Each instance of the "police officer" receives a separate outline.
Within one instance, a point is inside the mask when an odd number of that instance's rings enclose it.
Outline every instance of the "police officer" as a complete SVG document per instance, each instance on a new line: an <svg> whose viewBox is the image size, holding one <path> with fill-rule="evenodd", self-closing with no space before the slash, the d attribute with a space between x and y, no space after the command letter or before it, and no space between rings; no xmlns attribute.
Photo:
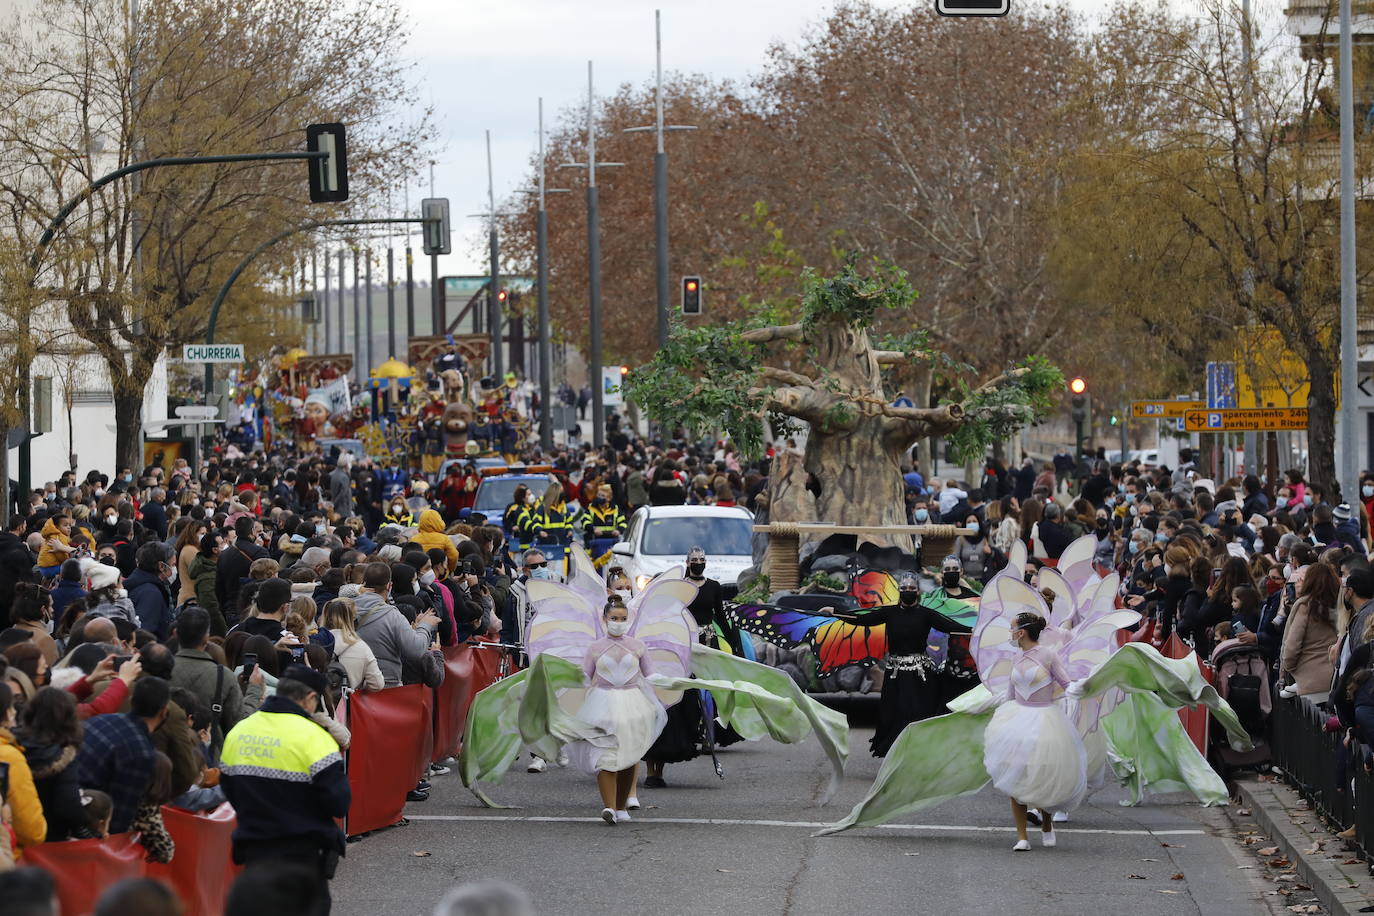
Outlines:
<svg viewBox="0 0 1374 916"><path fill-rule="evenodd" d="M328 883L345 851L345 837L334 821L347 815L352 796L339 746L327 731L309 717L321 707L321 695L328 689L324 675L302 664L290 664L283 672L274 696L265 700L258 711L239 722L226 736L221 765L221 784L238 817L233 837L233 860L250 868L257 864L286 863L300 864L318 879L319 914L329 913Z"/></svg>

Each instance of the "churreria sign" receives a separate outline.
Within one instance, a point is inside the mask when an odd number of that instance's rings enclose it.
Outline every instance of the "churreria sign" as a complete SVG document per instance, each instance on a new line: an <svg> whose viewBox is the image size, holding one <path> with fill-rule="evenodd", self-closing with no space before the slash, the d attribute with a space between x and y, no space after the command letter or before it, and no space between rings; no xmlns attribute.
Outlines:
<svg viewBox="0 0 1374 916"><path fill-rule="evenodd" d="M244 361L244 348L242 344L188 344L183 347L183 362L206 363L240 363Z"/></svg>

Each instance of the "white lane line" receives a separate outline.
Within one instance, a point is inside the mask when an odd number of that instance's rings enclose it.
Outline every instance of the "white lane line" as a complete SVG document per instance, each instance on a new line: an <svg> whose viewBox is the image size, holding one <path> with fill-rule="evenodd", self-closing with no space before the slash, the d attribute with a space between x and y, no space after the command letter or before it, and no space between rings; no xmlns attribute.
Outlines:
<svg viewBox="0 0 1374 916"><path fill-rule="evenodd" d="M733 826L781 827L818 829L830 826L829 822L813 822L745 819L687 818L668 818L633 816L632 823ZM413 821L564 823L600 823L600 817L517 815L430 815L408 814L407 819ZM1129 836L1186 836L1205 835L1206 831L1199 829L1136 829L1078 828L1068 826L1059 828L1063 833ZM1010 825L995 826L917 824L881 824L875 829L915 832L1005 832L1012 829Z"/></svg>

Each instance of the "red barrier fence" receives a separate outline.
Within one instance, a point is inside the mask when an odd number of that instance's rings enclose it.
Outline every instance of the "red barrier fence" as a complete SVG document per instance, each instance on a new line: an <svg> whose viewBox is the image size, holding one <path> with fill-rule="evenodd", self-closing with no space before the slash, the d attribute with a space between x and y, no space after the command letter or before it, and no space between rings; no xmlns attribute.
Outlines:
<svg viewBox="0 0 1374 916"><path fill-rule="evenodd" d="M163 820L177 848L171 864L145 863L146 852L134 833L119 834L105 839L47 843L25 849L23 863L47 869L54 877L62 913L82 916L93 911L98 897L109 886L125 878L153 877L172 885L185 904L185 916L217 916L222 912L230 885L240 869L231 862L231 834L236 824L233 809L227 803L212 811L200 814L163 806Z"/></svg>
<svg viewBox="0 0 1374 916"><path fill-rule="evenodd" d="M458 753L467 712L476 693L497 679L502 652L460 646L445 648L445 682L436 690L412 684L372 693L353 693L340 710L353 735L347 759L353 798L346 829L351 836L400 822L406 797L431 762ZM101 892L124 878L149 876L165 881L175 889L185 904L185 916L219 916L239 867L232 865L232 833L236 823L232 807L226 804L199 815L170 807L163 808L164 821L177 847L172 863L166 865L145 863L146 852L134 834L120 834L106 839L45 843L24 850L23 863L44 868L53 874L63 914L78 916L91 913Z"/></svg>
<svg viewBox="0 0 1374 916"><path fill-rule="evenodd" d="M168 807L163 808L164 822L177 847L172 863L165 865L153 863L147 865L147 874L165 881L173 886L185 905L185 916L218 916L222 911L230 886L242 867L232 864L232 833L237 823L233 807L226 803L211 811L199 814Z"/></svg>
<svg viewBox="0 0 1374 916"><path fill-rule="evenodd" d="M348 775L352 796L346 831L350 836L398 824L402 818L406 795L416 784L421 760L428 761L422 752L426 734L432 734L433 690L417 684L389 688L381 691L351 694L347 709L347 724L352 734L352 745L347 756Z"/></svg>

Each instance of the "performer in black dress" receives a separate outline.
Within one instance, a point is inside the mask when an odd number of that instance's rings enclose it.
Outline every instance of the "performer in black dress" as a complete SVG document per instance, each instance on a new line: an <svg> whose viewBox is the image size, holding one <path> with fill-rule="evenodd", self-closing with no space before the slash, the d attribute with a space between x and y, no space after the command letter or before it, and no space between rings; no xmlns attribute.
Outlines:
<svg viewBox="0 0 1374 916"><path fill-rule="evenodd" d="M820 612L865 627L886 625L888 655L886 674L881 693L878 724L870 743L873 756L883 757L902 730L910 723L947 713L936 665L927 654L930 630L934 629L947 634L965 634L971 632L971 627L952 620L922 603L919 578L914 572L904 572L898 577L899 603L863 611L841 611L828 607Z"/></svg>
<svg viewBox="0 0 1374 916"><path fill-rule="evenodd" d="M663 769L665 764L683 762L693 759L700 754L699 746L707 735L702 691L688 689L677 704L669 708L667 724L645 757L647 774L643 783L646 788L664 788ZM699 638L703 644L729 652L738 652L740 635L737 626L726 615L720 582L705 576L706 556L704 549L698 546L689 551L686 564L686 579L698 586L698 594L687 607L699 627ZM714 731L714 746L724 746L743 739L732 729L715 726Z"/></svg>

